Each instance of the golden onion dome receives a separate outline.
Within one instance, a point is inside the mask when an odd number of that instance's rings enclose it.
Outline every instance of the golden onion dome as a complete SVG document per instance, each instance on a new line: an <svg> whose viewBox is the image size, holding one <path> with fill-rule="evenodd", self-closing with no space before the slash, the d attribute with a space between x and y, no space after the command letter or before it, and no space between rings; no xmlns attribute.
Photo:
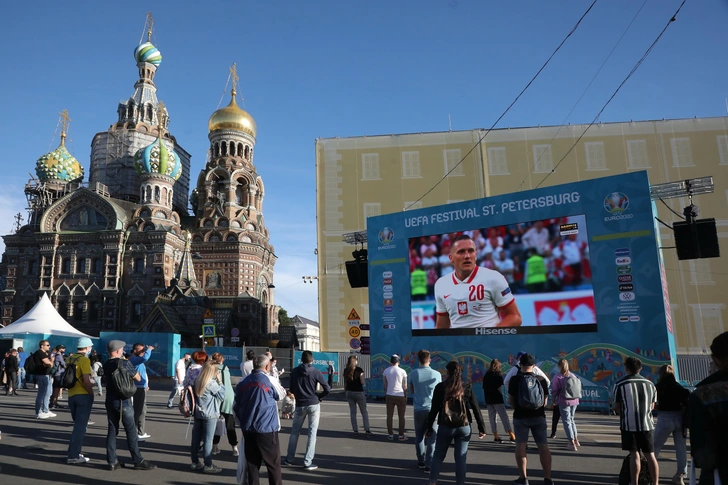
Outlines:
<svg viewBox="0 0 728 485"><path fill-rule="evenodd" d="M208 122L208 128L210 132L218 130L231 130L246 133L255 138L257 131L257 126L252 116L237 105L235 97L237 95L233 89L231 101L228 106L214 112L211 116Z"/></svg>

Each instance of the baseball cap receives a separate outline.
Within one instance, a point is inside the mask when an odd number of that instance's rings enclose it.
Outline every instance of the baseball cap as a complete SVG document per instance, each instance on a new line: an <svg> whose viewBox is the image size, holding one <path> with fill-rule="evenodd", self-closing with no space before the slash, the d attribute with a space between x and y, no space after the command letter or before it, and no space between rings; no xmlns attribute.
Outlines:
<svg viewBox="0 0 728 485"><path fill-rule="evenodd" d="M516 360L518 360L520 361L521 356L522 356L528 352L523 351L519 351L516 355Z"/></svg>
<svg viewBox="0 0 728 485"><path fill-rule="evenodd" d="M109 353L114 352L125 347L126 343L124 341L118 340L112 340L107 343L107 349Z"/></svg>
<svg viewBox="0 0 728 485"><path fill-rule="evenodd" d="M532 354L528 353L524 353L520 356L519 361L520 365L525 366L531 366L535 365L535 358Z"/></svg>
<svg viewBox="0 0 728 485"><path fill-rule="evenodd" d="M391 356L390 363L398 363L400 362L400 358L398 354L394 354Z"/></svg>
<svg viewBox="0 0 728 485"><path fill-rule="evenodd" d="M86 337L83 337L78 339L76 348L79 349L84 348L91 347L94 345L93 344L90 338Z"/></svg>

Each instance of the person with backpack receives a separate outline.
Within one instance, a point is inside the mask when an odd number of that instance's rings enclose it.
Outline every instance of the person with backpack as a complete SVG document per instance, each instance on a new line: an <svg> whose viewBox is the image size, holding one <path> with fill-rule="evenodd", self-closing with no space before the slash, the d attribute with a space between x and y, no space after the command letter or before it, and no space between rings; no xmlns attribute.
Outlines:
<svg viewBox="0 0 728 485"><path fill-rule="evenodd" d="M62 377L66 368L66 357L65 355L66 347L59 343L51 353L51 361L54 363L50 370L53 390L50 399L49 408L53 409L57 409L61 407L58 403L58 401L62 396L63 387L62 386Z"/></svg>
<svg viewBox="0 0 728 485"><path fill-rule="evenodd" d="M17 357L17 349L11 349L8 356L5 361L6 387L6 395L18 395L17 390L17 377L19 369L19 361Z"/></svg>
<svg viewBox="0 0 728 485"><path fill-rule="evenodd" d="M457 361L451 361L446 365L447 375L445 380L435 386L433 393L431 407L425 427L426 431L425 437L429 439L435 432L434 425L437 420L438 424L436 442L429 477L429 484L436 485L439 474L440 468L449 447L454 440L454 450L456 469L456 484L461 485L465 483L467 464L467 453L472 431L471 424L474 417L477 423L480 439L486 436L485 425L477 400L473 394L471 386L462 382L462 368Z"/></svg>
<svg viewBox="0 0 728 485"><path fill-rule="evenodd" d="M442 381L441 373L431 368L431 353L425 349L418 351L418 359L420 366L410 372L409 381L413 397L413 405L414 411L413 418L415 430L415 448L418 467L424 469L427 474L431 469L435 446L437 430L437 426L433 423L433 433L429 438L425 439L426 426L432 406L432 400L435 387ZM368 417L366 421L368 426Z"/></svg>
<svg viewBox="0 0 728 485"><path fill-rule="evenodd" d="M94 400L94 391L91 379L91 365L89 357L93 344L89 337L78 338L77 347L77 352L69 357L66 368L61 379L63 388L68 389L68 405L74 425L69 444L67 455L67 464L86 464L90 459L81 454L83 440L88 426Z"/></svg>
<svg viewBox="0 0 728 485"><path fill-rule="evenodd" d="M677 382L673 366L665 364L659 370L659 378L656 385L657 395L657 408L659 412L654 439L655 457L658 458L661 450L670 435L672 435L675 447L677 463L677 470L672 479L673 485L683 485L687 476L687 449L686 445L687 435L687 425L684 415L687 410L690 392Z"/></svg>
<svg viewBox="0 0 728 485"><path fill-rule="evenodd" d="M545 408L548 392L548 380L534 373L535 363L535 358L532 354L526 353L519 358L520 371L510 379L508 386L508 401L513 410L513 424L516 437L516 449L515 454L519 477L513 483L517 485L528 485L527 470L527 445L530 432L537 446L544 475L544 485L553 485L551 474L552 457L547 442L547 423L545 415Z"/></svg>
<svg viewBox="0 0 728 485"><path fill-rule="evenodd" d="M135 470L150 470L157 467L144 459L139 449L137 429L134 418L134 411L131 398L137 390L133 382L139 382L142 378L133 365L127 360L123 359L123 353L126 343L120 340L112 340L107 343L109 358L103 365L102 379L106 385L106 393L105 406L107 414L108 424L106 440L106 457L109 469L113 471L123 466L117 456L117 440L120 422L125 431L127 447L131 455L132 460L131 467Z"/></svg>
<svg viewBox="0 0 728 485"><path fill-rule="evenodd" d="M91 355L90 359L92 363L92 378L94 382L97 387L97 395L102 397L103 393L102 381L103 373L103 366L100 355L96 354L95 355Z"/></svg>
<svg viewBox="0 0 728 485"><path fill-rule="evenodd" d="M231 383L231 378L229 368L224 364L225 358L222 354L217 352L212 354L211 360L216 363L222 379L222 383L225 388L225 396L220 408L220 414L224 419L226 432L229 444L232 448L233 456L235 457L239 456L238 441L232 410L234 399L234 389ZM221 435L215 434L213 441L212 455L216 455L220 453L218 445L221 439Z"/></svg>
<svg viewBox="0 0 728 485"><path fill-rule="evenodd" d="M135 413L135 419L137 426L140 440L145 440L152 437L145 430L146 413L147 413L146 399L148 388L148 376L146 367L146 363L150 358L155 346L139 343L134 343L132 350L132 354L128 359L135 367L141 376L141 380L136 385L137 391L134 397L133 402Z"/></svg>
<svg viewBox="0 0 728 485"><path fill-rule="evenodd" d="M52 389L51 384L51 370L53 363L51 359L50 344L48 340L41 340L39 343L39 349L26 360L26 371L30 374L36 376L36 384L38 388L35 404L35 417L38 419L46 419L57 416L51 412L49 408L49 403L51 396Z"/></svg>
<svg viewBox="0 0 728 485"><path fill-rule="evenodd" d="M560 372L554 376L552 384L552 393L554 400L554 406L558 406L567 438L569 442L567 446L567 451L576 451L580 445L574 419L575 412L581 396L581 382L578 376L569 372L568 360L560 359L557 364Z"/></svg>
<svg viewBox="0 0 728 485"><path fill-rule="evenodd" d="M216 426L220 413L220 407L225 397L225 387L221 382L221 376L217 364L212 360L205 363L194 384L194 393L195 403L191 447L191 470L196 471L200 470L207 474L216 474L223 470L212 463L212 444ZM204 463L200 463L199 459L200 443L202 443L203 459Z"/></svg>

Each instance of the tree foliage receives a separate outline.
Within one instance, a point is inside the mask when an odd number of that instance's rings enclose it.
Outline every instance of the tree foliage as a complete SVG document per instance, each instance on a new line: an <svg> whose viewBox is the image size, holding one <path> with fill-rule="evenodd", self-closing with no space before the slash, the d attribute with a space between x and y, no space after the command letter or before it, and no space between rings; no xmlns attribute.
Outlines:
<svg viewBox="0 0 728 485"><path fill-rule="evenodd" d="M278 315L279 324L282 325L293 325L292 319L289 316L287 312L284 308L280 308Z"/></svg>

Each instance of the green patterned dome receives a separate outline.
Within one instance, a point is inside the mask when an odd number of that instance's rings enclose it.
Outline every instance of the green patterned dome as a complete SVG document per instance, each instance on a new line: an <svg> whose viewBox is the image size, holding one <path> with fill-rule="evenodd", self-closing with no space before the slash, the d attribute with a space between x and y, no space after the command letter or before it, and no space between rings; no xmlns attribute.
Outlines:
<svg viewBox="0 0 728 485"><path fill-rule="evenodd" d="M145 42L136 47L134 51L134 56L137 63L141 62L145 62L153 65L157 67L161 64L162 56L160 52L154 45L149 42Z"/></svg>
<svg viewBox="0 0 728 485"><path fill-rule="evenodd" d="M155 173L168 176L175 180L179 179L182 174L180 156L172 149L167 147L160 138L158 138L148 146L137 151L134 157L134 166L139 174L150 173Z"/></svg>
<svg viewBox="0 0 728 485"><path fill-rule="evenodd" d="M61 142L58 148L40 157L36 163L36 174L41 181L55 180L66 182L80 181L84 175L84 171L83 167L76 158L69 153L65 146L65 133L61 134Z"/></svg>

